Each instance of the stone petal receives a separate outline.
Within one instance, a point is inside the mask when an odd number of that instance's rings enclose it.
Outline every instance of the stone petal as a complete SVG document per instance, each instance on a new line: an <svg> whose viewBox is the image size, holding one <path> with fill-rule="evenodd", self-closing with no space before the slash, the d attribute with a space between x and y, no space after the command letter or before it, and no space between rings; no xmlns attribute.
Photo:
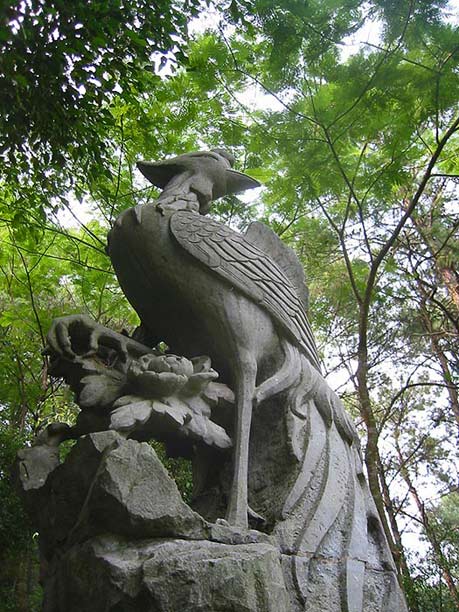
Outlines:
<svg viewBox="0 0 459 612"><path fill-rule="evenodd" d="M146 400L143 401L122 406L116 409L111 413L110 428L116 431L129 432L146 423L150 417L153 409L150 401Z"/></svg>

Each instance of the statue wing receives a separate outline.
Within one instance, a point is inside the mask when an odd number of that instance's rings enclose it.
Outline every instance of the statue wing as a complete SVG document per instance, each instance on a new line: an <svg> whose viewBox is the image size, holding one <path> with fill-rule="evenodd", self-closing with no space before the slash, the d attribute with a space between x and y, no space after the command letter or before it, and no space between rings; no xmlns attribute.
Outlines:
<svg viewBox="0 0 459 612"><path fill-rule="evenodd" d="M270 257L247 240L242 235L215 221L188 211L179 211L171 216L170 228L173 235L180 245L191 255L250 299L258 303L268 312L287 335L305 354L316 369L320 371L319 358L307 315L294 287L282 271Z"/></svg>
<svg viewBox="0 0 459 612"><path fill-rule="evenodd" d="M249 226L245 234L245 239L252 243L262 251L270 254L270 256L295 287L297 294L307 312L308 306L308 298L309 292L307 287L305 275L303 267L293 249L285 244L274 231L264 224L255 220Z"/></svg>

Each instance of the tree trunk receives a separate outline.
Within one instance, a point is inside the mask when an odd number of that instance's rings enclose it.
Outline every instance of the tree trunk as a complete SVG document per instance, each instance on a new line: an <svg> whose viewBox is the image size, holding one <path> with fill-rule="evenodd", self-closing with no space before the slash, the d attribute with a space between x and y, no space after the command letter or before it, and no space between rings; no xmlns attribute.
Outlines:
<svg viewBox="0 0 459 612"><path fill-rule="evenodd" d="M368 361L367 328L368 312L363 305L360 309L358 357L358 365L356 374L359 403L359 409L367 431L367 442L365 452L365 462L367 470L369 487L374 499L388 543L400 574L401 570L399 549L395 543L393 535L390 529L385 511L385 504L380 484L380 470L382 466L378 445L379 439L379 432L372 408L368 384ZM391 504L390 499L386 503Z"/></svg>
<svg viewBox="0 0 459 612"><path fill-rule="evenodd" d="M455 584L454 578L450 571L447 560L444 555L440 544L432 527L424 505L412 481L398 442L397 438L394 438L400 465L400 473L406 484L410 494L418 510L420 519L424 528L425 534L431 546L438 566L441 570L443 578L447 586L454 603L456 609L459 610L459 594Z"/></svg>
<svg viewBox="0 0 459 612"><path fill-rule="evenodd" d="M459 428L459 395L457 386L454 385L452 376L447 357L442 349L438 333L435 332L429 311L426 306L426 301L428 297L422 284L418 281L418 288L422 297L420 309L423 325L429 337L433 352L441 368L444 382L447 387L452 412Z"/></svg>

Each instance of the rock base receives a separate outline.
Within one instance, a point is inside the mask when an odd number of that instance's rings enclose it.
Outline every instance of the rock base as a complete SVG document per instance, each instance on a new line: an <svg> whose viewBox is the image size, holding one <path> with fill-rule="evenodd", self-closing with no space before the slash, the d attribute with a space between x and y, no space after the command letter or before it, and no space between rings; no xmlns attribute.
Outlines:
<svg viewBox="0 0 459 612"><path fill-rule="evenodd" d="M275 536L253 530L241 531L227 525L224 521L209 523L184 503L176 486L150 445L126 439L116 432L104 431L80 438L63 464L59 464L56 448L40 446L22 450L18 455L17 478L20 491L39 532L45 612L343 612L341 603L345 598L349 603L347 612L402 612L406 609L392 570L382 571L380 566L348 560L348 577L365 571L365 590L354 602L352 584L343 580L341 560L286 551ZM343 598L343 589L347 589L347 597Z"/></svg>
<svg viewBox="0 0 459 612"><path fill-rule="evenodd" d="M146 612L198 611L203 612L277 612L290 608L281 568L279 552L270 544L251 544L231 545L205 541L166 540L162 541L129 541L113 536L102 536L74 546L51 568L52 579L47 582L45 593L45 612L141 611Z"/></svg>

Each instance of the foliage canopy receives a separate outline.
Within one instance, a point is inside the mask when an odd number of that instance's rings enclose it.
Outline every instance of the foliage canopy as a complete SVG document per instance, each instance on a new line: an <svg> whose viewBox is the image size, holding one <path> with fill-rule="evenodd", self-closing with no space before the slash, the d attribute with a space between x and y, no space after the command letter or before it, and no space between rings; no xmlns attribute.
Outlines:
<svg viewBox="0 0 459 612"><path fill-rule="evenodd" d="M68 392L54 381L46 382L46 362L39 352L53 316L85 311L108 327L133 330L137 322L119 290L104 249L106 232L123 209L154 197L156 192L142 182L134 169L137 158L154 159L199 148L225 146L235 152L240 168L265 183L258 200L229 199L215 204L213 214L242 229L255 217L265 221L296 250L305 268L311 295L310 317L319 340L329 380L342 395L365 435L365 458L370 483L414 611L439 611L439 588L443 610L459 609L454 535L457 530L457 439L459 424L458 381L459 294L457 181L458 177L459 34L450 17L447 1L409 0L309 0L242 0L216 4L210 13L197 2L159 0L152 5L142 1L72 2L5 2L0 9L0 143L0 331L2 378L0 385L0 427L10 449L52 420L71 420L75 410ZM404 532L408 530L423 534L428 552L422 562L404 553ZM185 36L191 19L200 15L200 27L192 24L193 37ZM0 489L2 496L15 506L9 488ZM157 72L162 58L169 58L166 72ZM364 42L365 29L371 23L373 35Z"/></svg>

